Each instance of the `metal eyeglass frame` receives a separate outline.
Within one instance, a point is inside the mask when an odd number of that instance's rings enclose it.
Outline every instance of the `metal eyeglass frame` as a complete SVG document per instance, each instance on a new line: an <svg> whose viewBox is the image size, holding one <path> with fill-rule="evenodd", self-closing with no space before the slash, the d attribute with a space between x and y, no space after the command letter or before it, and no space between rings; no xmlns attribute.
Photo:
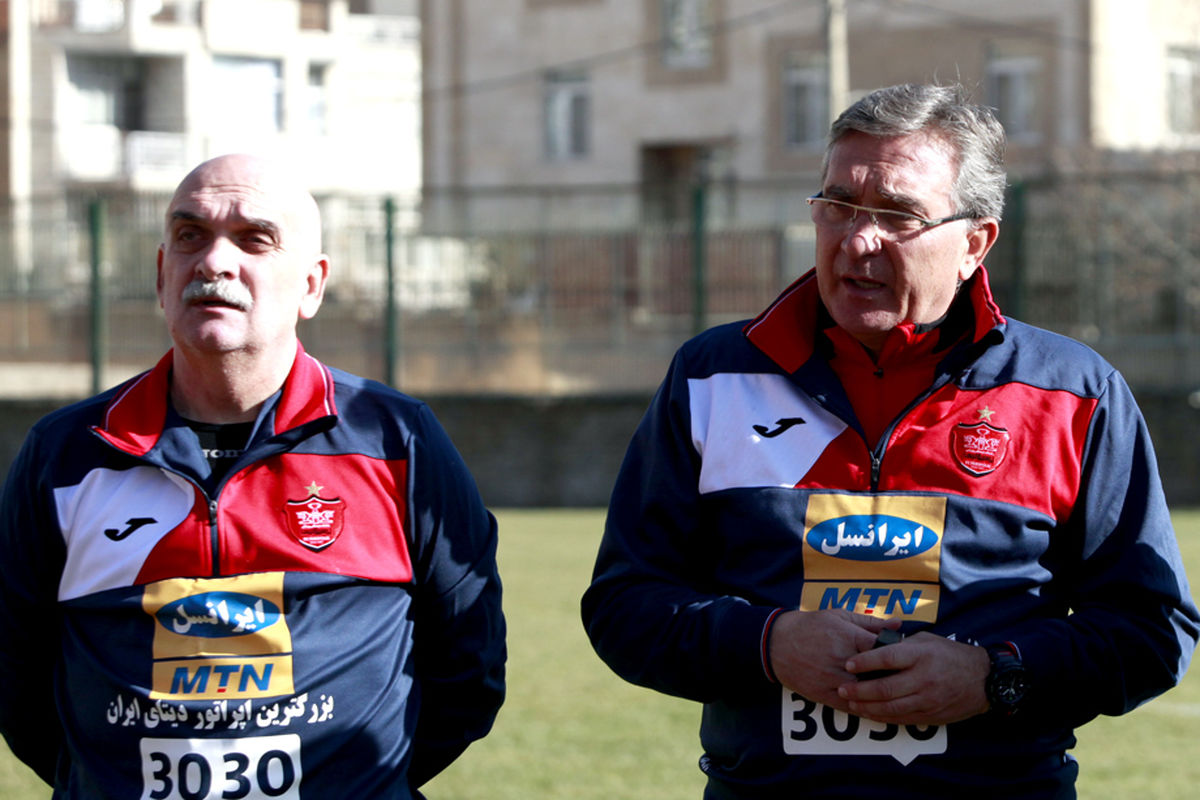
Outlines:
<svg viewBox="0 0 1200 800"><path fill-rule="evenodd" d="M897 235L907 233L918 233L943 224L955 221L974 218L976 215L970 212L963 212L932 220L913 213L892 209L882 209L865 206L825 197L818 193L807 198L806 202L811 207L818 202L854 210L845 227L849 228L856 221L858 212L867 212L872 224L877 230ZM920 228L909 231L901 231L887 225L880 225L880 219L886 219L890 217L911 220L920 224Z"/></svg>

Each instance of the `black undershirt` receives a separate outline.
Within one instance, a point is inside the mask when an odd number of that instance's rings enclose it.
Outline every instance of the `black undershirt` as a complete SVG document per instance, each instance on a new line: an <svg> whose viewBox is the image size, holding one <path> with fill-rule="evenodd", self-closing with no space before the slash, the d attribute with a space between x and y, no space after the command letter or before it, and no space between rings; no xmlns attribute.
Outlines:
<svg viewBox="0 0 1200 800"><path fill-rule="evenodd" d="M206 461L210 469L209 477L203 482L210 491L220 483L243 453L253 429L254 422L223 424L214 424L185 419L185 423L195 432Z"/></svg>

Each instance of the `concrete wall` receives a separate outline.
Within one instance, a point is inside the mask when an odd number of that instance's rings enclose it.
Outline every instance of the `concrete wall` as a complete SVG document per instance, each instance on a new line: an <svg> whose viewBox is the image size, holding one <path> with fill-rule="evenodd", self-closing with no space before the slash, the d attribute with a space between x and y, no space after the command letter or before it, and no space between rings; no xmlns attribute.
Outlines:
<svg viewBox="0 0 1200 800"><path fill-rule="evenodd" d="M575 397L548 399L517 397L474 396L425 398L448 432L478 482L486 502L490 507L605 506L625 448L650 399L641 394L609 397ZM5 476L30 426L66 401L46 400L0 400L0 476Z"/></svg>
<svg viewBox="0 0 1200 800"><path fill-rule="evenodd" d="M476 476L486 503L492 507L605 506L629 439L650 399L641 394L606 397L537 398L472 396L426 398ZM1141 392L1137 395L1152 431L1168 499L1172 506L1200 505L1200 412L1180 394ZM5 473L30 425L61 403L50 401L0 401L0 472Z"/></svg>
<svg viewBox="0 0 1200 800"><path fill-rule="evenodd" d="M444 426L475 476L488 506L605 506L627 445L648 404L649 396L630 395L611 397L575 397L551 399L478 397L431 398L427 401Z"/></svg>

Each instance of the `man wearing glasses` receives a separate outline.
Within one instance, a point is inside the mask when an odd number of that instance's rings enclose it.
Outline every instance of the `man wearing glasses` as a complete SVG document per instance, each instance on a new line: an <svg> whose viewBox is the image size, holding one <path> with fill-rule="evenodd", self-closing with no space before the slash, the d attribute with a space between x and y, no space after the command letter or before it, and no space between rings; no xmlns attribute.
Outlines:
<svg viewBox="0 0 1200 800"><path fill-rule="evenodd" d="M596 651L618 674L633 682L704 703L701 767L709 778L705 798L828 797L1075 797L1074 728L1098 715L1124 713L1176 684L1188 665L1200 622L1180 559L1145 424L1121 375L1083 345L1004 317L991 298L983 261L997 237L1004 196L1003 131L990 110L969 103L961 87L908 85L879 90L850 107L833 125L819 193L809 199L816 236L816 265L753 321L714 328L682 346L630 446L615 488L592 585L583 598L584 622Z"/></svg>

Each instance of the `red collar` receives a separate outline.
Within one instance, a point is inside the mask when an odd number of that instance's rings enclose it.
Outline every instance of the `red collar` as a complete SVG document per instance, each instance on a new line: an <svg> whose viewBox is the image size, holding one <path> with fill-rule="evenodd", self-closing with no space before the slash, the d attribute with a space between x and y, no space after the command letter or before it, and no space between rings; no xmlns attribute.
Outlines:
<svg viewBox="0 0 1200 800"><path fill-rule="evenodd" d="M787 372L794 372L812 357L815 347L819 315L819 297L815 270L811 270L791 285L766 309L744 328L744 333L753 344ZM1005 321L991 293L986 270L981 265L965 285L974 311L975 326L972 341L979 341L987 332ZM917 333L910 322L897 327L889 337L882 354L903 347L915 337L921 338L929 335Z"/></svg>
<svg viewBox="0 0 1200 800"><path fill-rule="evenodd" d="M119 388L107 407L101 424L92 429L118 449L136 455L144 455L156 444L162 432L167 416L170 374L173 363L173 349L160 359L154 368L132 379ZM297 341L297 353L275 409L274 420L275 434L325 416L336 415L333 379L327 367L305 352Z"/></svg>

